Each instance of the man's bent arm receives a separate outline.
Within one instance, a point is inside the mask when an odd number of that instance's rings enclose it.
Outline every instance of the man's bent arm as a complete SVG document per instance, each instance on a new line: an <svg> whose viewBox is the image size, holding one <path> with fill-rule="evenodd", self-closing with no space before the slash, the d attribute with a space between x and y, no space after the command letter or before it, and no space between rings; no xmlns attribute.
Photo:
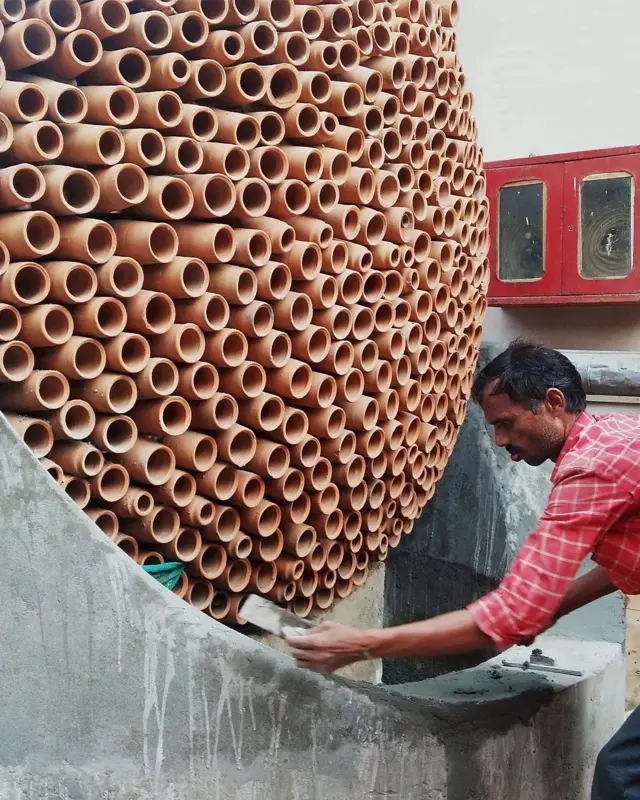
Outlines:
<svg viewBox="0 0 640 800"><path fill-rule="evenodd" d="M430 657L471 651L494 646L492 639L480 630L467 609L448 613L429 619L390 628L377 629L366 631L368 642L365 649L372 657L387 658L412 656L417 657Z"/></svg>
<svg viewBox="0 0 640 800"><path fill-rule="evenodd" d="M613 584L604 569L597 565L595 568L574 581L565 596L556 615L557 619L600 598L617 591L617 587Z"/></svg>

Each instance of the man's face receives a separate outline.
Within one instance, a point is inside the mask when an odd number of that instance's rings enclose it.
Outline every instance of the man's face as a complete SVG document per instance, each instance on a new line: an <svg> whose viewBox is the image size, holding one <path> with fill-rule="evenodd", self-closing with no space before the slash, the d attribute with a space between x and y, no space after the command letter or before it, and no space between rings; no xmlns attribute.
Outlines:
<svg viewBox="0 0 640 800"><path fill-rule="evenodd" d="M530 406L515 402L505 393L491 394L493 384L489 384L484 392L481 405L487 422L494 427L496 445L507 449L513 461L524 461L533 466L538 466L550 459L555 461L560 454L566 434L566 414L563 395L555 390L549 390L553 395L543 401Z"/></svg>

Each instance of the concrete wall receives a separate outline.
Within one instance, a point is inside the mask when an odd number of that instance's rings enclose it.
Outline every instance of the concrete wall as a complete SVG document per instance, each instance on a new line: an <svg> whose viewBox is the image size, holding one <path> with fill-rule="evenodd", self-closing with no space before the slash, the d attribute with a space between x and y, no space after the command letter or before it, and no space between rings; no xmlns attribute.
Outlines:
<svg viewBox="0 0 640 800"><path fill-rule="evenodd" d="M620 720L622 709L620 652L618 646L600 643L568 643L547 638L543 646L563 664L578 662L584 673L579 679L528 673L491 664L406 689L407 696L296 671L290 659L216 623L166 591L112 545L47 476L0 417L0 506L5 540L0 568L2 710L3 734L0 740L0 797L10 800L72 800L346 800L380 798L463 800L586 800L595 753Z"/></svg>

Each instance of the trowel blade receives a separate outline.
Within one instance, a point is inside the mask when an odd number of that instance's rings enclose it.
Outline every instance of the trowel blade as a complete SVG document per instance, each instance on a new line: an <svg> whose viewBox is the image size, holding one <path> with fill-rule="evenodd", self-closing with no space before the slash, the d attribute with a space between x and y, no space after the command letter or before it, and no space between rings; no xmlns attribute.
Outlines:
<svg viewBox="0 0 640 800"><path fill-rule="evenodd" d="M242 618L262 629L284 639L283 628L302 628L307 629L314 626L312 622L299 618L294 614L278 606L274 603L262 597L250 594L241 607L239 613Z"/></svg>

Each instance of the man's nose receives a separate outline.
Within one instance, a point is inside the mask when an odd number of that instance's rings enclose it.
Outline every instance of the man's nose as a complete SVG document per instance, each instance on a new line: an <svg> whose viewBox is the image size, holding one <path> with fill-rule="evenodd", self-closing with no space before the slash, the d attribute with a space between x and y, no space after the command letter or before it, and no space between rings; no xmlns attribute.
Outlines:
<svg viewBox="0 0 640 800"><path fill-rule="evenodd" d="M495 433L495 442L498 447L506 447L509 442L508 436L503 432L496 430Z"/></svg>

